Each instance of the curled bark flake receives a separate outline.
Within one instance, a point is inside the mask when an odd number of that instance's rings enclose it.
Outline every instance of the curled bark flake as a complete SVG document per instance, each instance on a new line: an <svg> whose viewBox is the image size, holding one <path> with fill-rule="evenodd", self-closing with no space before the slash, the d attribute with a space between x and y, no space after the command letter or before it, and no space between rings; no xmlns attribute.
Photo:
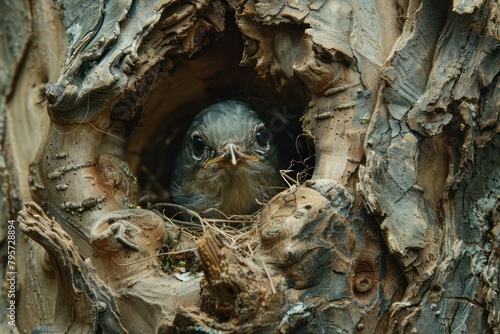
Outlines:
<svg viewBox="0 0 500 334"><path fill-rule="evenodd" d="M453 11L454 11L460 14L464 14L468 13L468 14L472 13L475 9L479 7L483 4L484 0L454 0L453 3Z"/></svg>
<svg viewBox="0 0 500 334"><path fill-rule="evenodd" d="M135 85L168 54L183 53L192 54L207 42L208 33L213 30L218 31L222 30L220 17L224 15L220 5L215 5L203 0L187 4L173 5L169 2L161 0L132 2L127 0L115 2L103 1L98 4L89 4L94 10L81 15L76 15L68 22L69 50L64 69L58 80L47 84L46 93L53 116L58 122L80 122L84 119L91 118L111 100L116 100L135 90ZM203 11L210 22L203 19L197 20Z"/></svg>

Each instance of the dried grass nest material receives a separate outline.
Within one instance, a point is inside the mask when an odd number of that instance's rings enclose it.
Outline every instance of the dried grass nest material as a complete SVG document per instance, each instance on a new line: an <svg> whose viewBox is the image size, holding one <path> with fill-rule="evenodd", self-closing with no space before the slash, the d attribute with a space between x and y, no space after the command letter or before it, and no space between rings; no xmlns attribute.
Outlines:
<svg viewBox="0 0 500 334"><path fill-rule="evenodd" d="M227 216L219 212L220 218L205 218L196 212L179 205L171 203L158 203L149 208L158 214L164 220L169 232L164 242L164 246L158 251L157 255L163 266L163 270L167 272L194 272L198 271L198 264L196 252L196 243L204 234L207 229L210 229L219 235L227 245L233 247L246 256L252 255L259 242L257 220L258 222L259 211L252 215L241 215ZM166 213L167 209L175 209L177 213L169 217Z"/></svg>
<svg viewBox="0 0 500 334"><path fill-rule="evenodd" d="M219 235L226 245L233 247L246 256L252 256L259 243L259 222L260 210L251 215L236 215L228 216L215 209L209 209L201 213L205 216L213 215L221 218L205 218L195 211L174 203L155 203L148 208L159 215L164 221L169 232L164 241L164 245L156 254L163 266L163 270L167 272L175 272L198 271L197 250L196 242L202 237L208 228ZM285 170L280 170L283 180L291 187L299 186L311 177L314 167L307 166L307 162L312 156L302 161L291 161L289 168ZM295 164L305 167L302 171L295 174L295 179L288 175ZM176 212L170 215L166 212ZM280 191L285 190L283 187Z"/></svg>
<svg viewBox="0 0 500 334"><path fill-rule="evenodd" d="M252 215L238 215L228 216L215 209L209 209L203 213L206 214L216 210L220 218L205 218L196 212L176 204L168 203L156 204L160 206L175 208L181 211L171 217L167 217L162 211L161 215L166 223L191 235L192 239L196 241L201 238L206 230L210 228L221 236L228 245L235 247L252 254L255 247L258 241L257 233L258 227L255 223L258 219L260 211ZM190 218L188 220L176 219L181 214Z"/></svg>

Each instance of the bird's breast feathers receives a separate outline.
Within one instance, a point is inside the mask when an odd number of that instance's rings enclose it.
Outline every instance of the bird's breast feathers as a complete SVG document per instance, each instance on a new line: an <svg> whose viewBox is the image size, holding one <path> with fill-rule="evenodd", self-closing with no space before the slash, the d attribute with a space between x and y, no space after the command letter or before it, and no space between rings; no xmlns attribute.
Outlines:
<svg viewBox="0 0 500 334"><path fill-rule="evenodd" d="M227 215L236 214L248 214L254 212L258 207L258 201L267 201L276 191L271 187L276 185L276 176L267 174L265 168L258 168L259 163L256 163L251 167L226 168L218 169L216 165L209 169L199 170L196 177L191 180L184 180L183 187L176 187L172 189L175 192L174 197L183 198L186 206L189 208L200 211L212 208L216 209Z"/></svg>

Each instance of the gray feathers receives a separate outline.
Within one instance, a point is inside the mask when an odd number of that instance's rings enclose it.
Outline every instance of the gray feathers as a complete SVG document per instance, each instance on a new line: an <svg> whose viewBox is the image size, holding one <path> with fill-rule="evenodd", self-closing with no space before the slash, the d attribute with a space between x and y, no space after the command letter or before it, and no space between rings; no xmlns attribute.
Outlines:
<svg viewBox="0 0 500 334"><path fill-rule="evenodd" d="M175 202L195 211L201 211L212 208L219 210L227 215L238 214L252 214L258 207L258 201L264 201L269 199L277 192L275 188L280 182L275 145L272 141L271 134L257 114L247 104L236 101L225 101L210 106L198 114L193 121L189 129L175 164L171 192Z"/></svg>

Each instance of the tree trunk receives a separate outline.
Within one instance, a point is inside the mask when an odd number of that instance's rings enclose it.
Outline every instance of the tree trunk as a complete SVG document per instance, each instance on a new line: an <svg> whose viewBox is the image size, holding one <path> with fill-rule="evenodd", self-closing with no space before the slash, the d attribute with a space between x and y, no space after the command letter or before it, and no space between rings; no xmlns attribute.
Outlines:
<svg viewBox="0 0 500 334"><path fill-rule="evenodd" d="M500 12L498 0L288 1L227 0L155 1L51 1L7 0L2 6L0 60L0 172L1 188L0 216L4 287L0 300L0 332L129 333L353 333L500 333L500 119ZM244 100L268 113L273 120L300 120L304 132L314 142L315 168L311 180L298 179L263 207L250 229L238 231L232 239L194 214L192 228L175 224L158 210L170 205L147 205L168 200L169 173L178 142L192 117L212 101L230 98ZM274 123L273 132L288 131ZM295 151L294 139L288 141L289 151Z"/></svg>

